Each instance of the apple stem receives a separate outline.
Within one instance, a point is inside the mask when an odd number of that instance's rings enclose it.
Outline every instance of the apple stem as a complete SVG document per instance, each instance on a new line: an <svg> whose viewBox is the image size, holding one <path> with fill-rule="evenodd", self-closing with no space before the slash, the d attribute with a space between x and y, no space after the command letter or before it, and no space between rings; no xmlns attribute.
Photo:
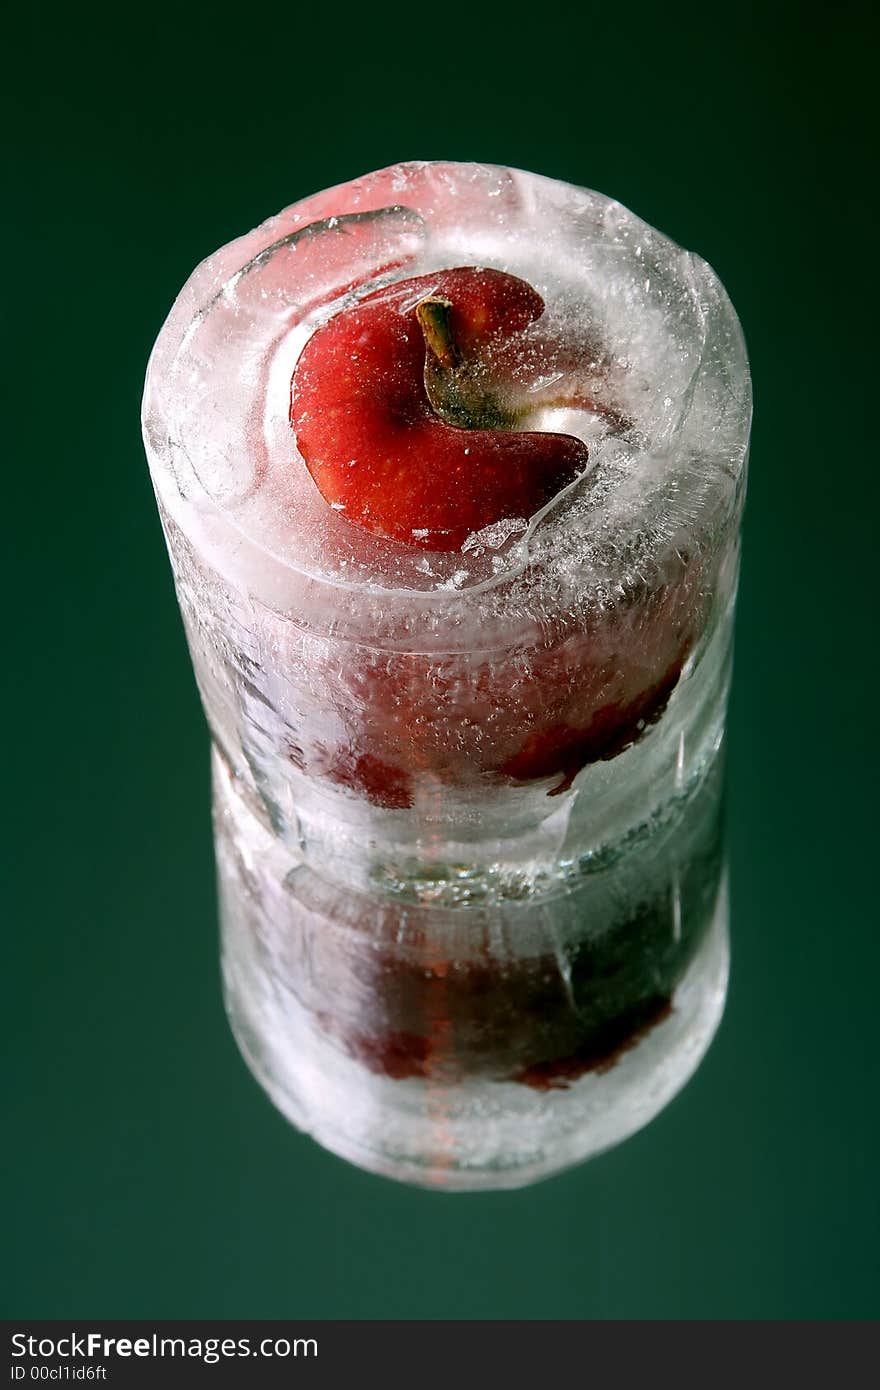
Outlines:
<svg viewBox="0 0 880 1390"><path fill-rule="evenodd" d="M487 392L479 363L464 359L450 327L451 302L439 295L429 295L416 305L415 312L426 344L425 387L429 403L441 420L456 427L468 429L479 428L487 429L514 428L516 418Z"/></svg>
<svg viewBox="0 0 880 1390"><path fill-rule="evenodd" d="M630 421L612 406L600 404L574 384L568 393L564 388L555 395L532 398L528 407L505 402L486 388L486 376L479 363L464 359L451 330L450 319L453 303L440 295L434 294L425 297L414 307L427 349L425 368L425 387L432 408L442 420L459 428L517 429L528 410L538 406L545 408L573 408L587 410L604 418L616 433L629 427Z"/></svg>
<svg viewBox="0 0 880 1390"><path fill-rule="evenodd" d="M451 332L449 321L450 312L453 306L450 301L438 296L428 296L416 306L416 314L427 346L445 369L452 369L459 365L460 355Z"/></svg>

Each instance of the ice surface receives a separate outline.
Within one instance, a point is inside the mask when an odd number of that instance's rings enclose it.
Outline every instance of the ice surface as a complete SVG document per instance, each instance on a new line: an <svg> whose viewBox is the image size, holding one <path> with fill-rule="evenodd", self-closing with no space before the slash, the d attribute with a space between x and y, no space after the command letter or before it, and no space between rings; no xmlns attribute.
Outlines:
<svg viewBox="0 0 880 1390"><path fill-rule="evenodd" d="M145 402L145 426L158 490L169 512L239 585L281 611L309 612L309 621L359 637L365 627L400 637L400 627L441 628L447 641L458 623L467 646L478 622L485 638L512 615L592 602L610 580L623 586L667 567L670 554L707 547L739 502L751 405L743 345L735 315L713 271L610 199L530 174L476 165L403 165L296 206L200 266L183 292L156 346ZM532 331L578 343L582 382L619 421L618 428L587 410L558 410L551 403L558 369L532 382L536 410L527 427L565 430L583 437L592 452L589 472L536 518L498 565L497 547L465 541L469 561L438 553L425 568L420 551L367 535L323 502L295 448L288 422L290 377L305 340L326 318L378 285L461 264L486 264L524 277L544 296L546 311Z"/></svg>

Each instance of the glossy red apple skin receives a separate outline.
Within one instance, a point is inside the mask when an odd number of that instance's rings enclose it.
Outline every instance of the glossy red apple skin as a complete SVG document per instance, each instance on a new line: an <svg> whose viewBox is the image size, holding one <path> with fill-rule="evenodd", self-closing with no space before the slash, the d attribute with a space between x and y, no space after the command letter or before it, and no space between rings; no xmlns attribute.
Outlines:
<svg viewBox="0 0 880 1390"><path fill-rule="evenodd" d="M507 381L495 383L499 389L507 388L517 337L543 313L543 300L525 281L498 271L466 267L404 281L375 293L333 317L312 336L301 354L292 382L290 416L296 444L322 496L350 522L383 537L432 550L457 551L470 534L504 518L530 518L587 469L588 448L573 436L513 429L466 428L443 421L431 406L425 386L426 342L415 311L419 302L433 295L448 302L451 337L464 359L484 360L491 390L491 353L503 344Z"/></svg>

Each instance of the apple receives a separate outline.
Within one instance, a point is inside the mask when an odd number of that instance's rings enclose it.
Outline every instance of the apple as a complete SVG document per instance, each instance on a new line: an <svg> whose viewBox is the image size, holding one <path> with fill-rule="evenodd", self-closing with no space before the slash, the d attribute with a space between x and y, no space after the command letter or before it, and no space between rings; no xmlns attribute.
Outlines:
<svg viewBox="0 0 880 1390"><path fill-rule="evenodd" d="M614 404L590 395L601 374L601 350L587 338L572 342L552 326L538 291L517 276L472 265L406 279L368 294L329 318L304 346L291 380L290 422L299 452L324 500L351 526L415 547L454 552L473 533L498 520L531 517L589 469L587 445L573 436L528 428L541 408L563 405L592 411L614 432L628 423ZM567 791L583 766L612 757L639 739L660 716L680 676L703 612L685 563L667 586L600 619L554 630L549 619L536 644L512 650L509 660L474 666L471 660L359 649L356 663L347 659L333 675L334 702L346 728L346 743L313 745L301 755L300 770L386 810L417 809L438 781L455 787L544 782L549 796Z"/></svg>
<svg viewBox="0 0 880 1390"><path fill-rule="evenodd" d="M504 518L530 518L587 469L587 446L574 436L517 428L534 403L528 373L517 372L518 356L527 363L532 346L522 334L544 312L543 300L524 280L497 270L464 267L406 280L374 293L334 317L314 333L301 354L292 380L290 418L297 446L321 494L345 519L377 535L434 550L457 551L470 534Z"/></svg>

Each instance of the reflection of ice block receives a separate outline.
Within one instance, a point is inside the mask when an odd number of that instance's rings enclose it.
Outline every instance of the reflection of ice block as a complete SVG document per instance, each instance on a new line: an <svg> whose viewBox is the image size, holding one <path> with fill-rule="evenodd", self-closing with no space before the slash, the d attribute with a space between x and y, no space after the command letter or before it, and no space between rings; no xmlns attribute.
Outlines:
<svg viewBox="0 0 880 1390"><path fill-rule="evenodd" d="M719 815L720 767L607 859L548 896L483 907L438 908L352 894L323 880L273 835L256 798L215 755L215 804L226 991L231 1020L246 1058L281 1109L328 1147L389 1176L455 1188L515 1186L597 1152L644 1124L686 1082L711 1040L723 1007L728 963Z"/></svg>
<svg viewBox="0 0 880 1390"><path fill-rule="evenodd" d="M449 1157L450 1171L505 1167L522 1174L550 1170L635 1128L679 1086L708 1040L720 1009L723 954L717 859L695 827L714 799L727 693L750 408L747 362L737 319L713 271L607 198L528 174L478 165L407 164L300 202L202 263L182 291L152 353L144 405L145 440L197 678L217 751L220 854L230 1001L243 1044L278 1101L329 1144L387 1172L437 1168L419 1087L437 1093L438 1040L418 1020L445 1018L444 1103L489 1105L500 1126L482 1159L465 1121ZM588 468L533 517L503 517L447 552L383 538L354 524L319 494L289 427L291 381L304 347L328 321L385 287L459 266L484 266L522 277L542 296L545 311L526 331L528 428L577 436L588 448ZM397 1167L364 1128L331 1137L345 1116L399 1104L410 1115ZM528 1159L515 1126L532 1122L533 1107L572 1126L554 1161L548 1136ZM339 1000L361 998L363 1016L324 1007L308 983L314 961L340 981ZM559 932L572 949L570 978L543 965ZM602 964L592 947L601 938L613 946L615 988L602 992ZM388 935L401 932L407 949L389 954ZM577 379L561 406L557 386Z"/></svg>

